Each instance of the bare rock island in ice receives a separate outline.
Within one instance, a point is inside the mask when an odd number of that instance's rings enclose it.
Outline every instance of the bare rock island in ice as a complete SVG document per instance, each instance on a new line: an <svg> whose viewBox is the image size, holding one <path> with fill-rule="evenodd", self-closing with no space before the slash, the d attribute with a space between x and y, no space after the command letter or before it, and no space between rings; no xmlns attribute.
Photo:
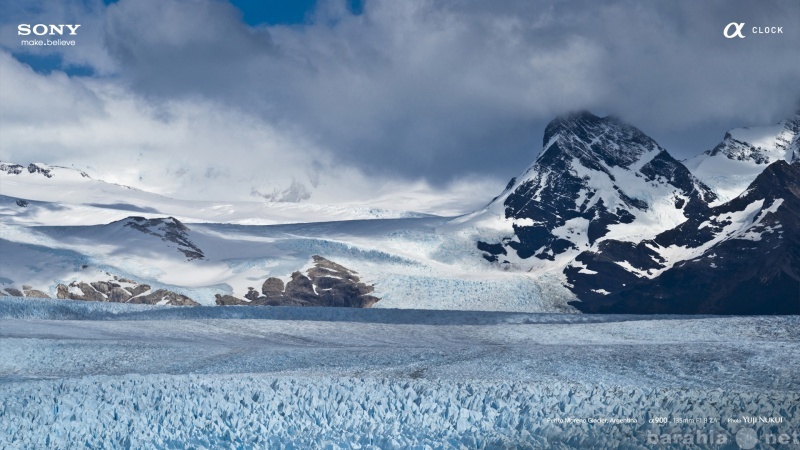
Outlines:
<svg viewBox="0 0 800 450"><path fill-rule="evenodd" d="M308 269L305 275L298 271L291 274L291 278L286 284L279 278L271 277L264 281L260 293L250 287L242 299L229 295L217 295L216 305L233 305L302 306L357 307L361 308L373 306L379 299L370 295L374 290L374 286L363 284L355 272L318 255L313 255L314 266Z"/></svg>

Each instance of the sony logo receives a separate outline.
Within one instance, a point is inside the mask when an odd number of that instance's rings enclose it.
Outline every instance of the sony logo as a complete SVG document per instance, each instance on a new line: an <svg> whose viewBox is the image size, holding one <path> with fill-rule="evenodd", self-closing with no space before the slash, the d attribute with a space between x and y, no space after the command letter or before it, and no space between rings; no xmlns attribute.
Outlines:
<svg viewBox="0 0 800 450"><path fill-rule="evenodd" d="M77 35L77 29L82 25L78 24L37 24L33 25L29 24L20 24L18 27L18 35L30 35L32 33L39 36L46 35L63 35L65 26L69 32L69 35Z"/></svg>

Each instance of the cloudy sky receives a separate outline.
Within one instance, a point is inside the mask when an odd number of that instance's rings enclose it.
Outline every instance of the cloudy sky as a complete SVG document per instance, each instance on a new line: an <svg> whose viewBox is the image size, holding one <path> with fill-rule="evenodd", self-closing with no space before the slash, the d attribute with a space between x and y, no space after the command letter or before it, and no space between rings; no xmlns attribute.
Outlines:
<svg viewBox="0 0 800 450"><path fill-rule="evenodd" d="M94 176L178 197L217 198L307 198L314 202L347 202L405 206L447 213L467 210L491 199L539 153L544 126L556 115L579 109L618 116L642 129L678 158L690 157L714 146L730 127L775 123L797 108L800 91L800 11L799 1L575 1L333 0L305 1L125 0L110 2L87 0L0 1L0 160L24 163L36 161L85 168ZM23 47L18 24L81 24L72 47ZM723 29L729 22L745 23L744 38L725 39ZM753 27L781 26L783 34L753 35Z"/></svg>

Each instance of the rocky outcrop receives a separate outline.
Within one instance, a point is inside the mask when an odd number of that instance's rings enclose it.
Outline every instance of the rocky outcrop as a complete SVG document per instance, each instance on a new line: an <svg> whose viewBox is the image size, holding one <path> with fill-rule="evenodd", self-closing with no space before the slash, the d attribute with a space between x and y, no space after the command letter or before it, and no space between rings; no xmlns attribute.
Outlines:
<svg viewBox="0 0 800 450"><path fill-rule="evenodd" d="M91 282L73 282L68 285L60 284L56 285L56 298L73 300L141 304L161 304L187 306L194 306L199 304L188 297L165 289L152 290L148 284L139 284L130 280L116 277L112 280ZM52 298L47 293L24 284L22 290L10 287L0 290L0 295L33 298Z"/></svg>
<svg viewBox="0 0 800 450"><path fill-rule="evenodd" d="M24 297L24 293L18 289L12 288L9 287L4 289L5 294L15 297Z"/></svg>
<svg viewBox="0 0 800 450"><path fill-rule="evenodd" d="M51 298L48 294L42 291L34 289L28 285L23 285L22 290L17 289L12 287L7 287L3 289L0 289L0 296L26 297L37 298Z"/></svg>
<svg viewBox="0 0 800 450"><path fill-rule="evenodd" d="M146 295L141 295L134 297L127 301L127 303L138 304L159 304L177 306L196 306L199 304L187 296L163 289L159 289Z"/></svg>
<svg viewBox="0 0 800 450"><path fill-rule="evenodd" d="M173 217L163 218L147 219L143 217L135 216L123 220L124 226L161 239L162 241L177 244L176 249L185 255L188 260L203 259L205 256L202 250L193 243L190 239L188 233L190 229L178 220Z"/></svg>
<svg viewBox="0 0 800 450"><path fill-rule="evenodd" d="M199 304L186 296L164 289L158 289L153 292L148 284L139 284L130 280L115 277L112 281L98 281L89 283L83 282L73 282L68 285L60 284L56 287L57 298L61 299L138 304L156 304L178 306L195 306Z"/></svg>
<svg viewBox="0 0 800 450"><path fill-rule="evenodd" d="M40 164L36 164L30 163L27 169L30 174L38 173L48 178L53 178L52 169L46 166Z"/></svg>
<svg viewBox="0 0 800 450"><path fill-rule="evenodd" d="M4 172L10 175L18 175L22 173L24 169L22 165L10 163L0 163L0 172Z"/></svg>
<svg viewBox="0 0 800 450"><path fill-rule="evenodd" d="M298 271L293 273L290 280L285 285L281 279L273 277L267 278L262 285L260 295L252 286L242 299L229 295L216 295L216 301L217 305L246 305L293 306L322 306L368 308L380 300L370 294L374 291L374 286L362 283L356 272L318 255L313 255L314 265L304 274Z"/></svg>

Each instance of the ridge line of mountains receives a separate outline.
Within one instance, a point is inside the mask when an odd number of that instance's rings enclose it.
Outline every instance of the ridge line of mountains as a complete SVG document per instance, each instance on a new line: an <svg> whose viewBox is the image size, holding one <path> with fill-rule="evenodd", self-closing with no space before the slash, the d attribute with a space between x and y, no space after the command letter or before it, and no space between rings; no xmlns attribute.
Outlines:
<svg viewBox="0 0 800 450"><path fill-rule="evenodd" d="M569 303L585 313L756 314L800 314L800 113L776 126L730 130L719 145L684 164L635 127L612 117L600 118L586 111L560 116L547 126L543 140L543 150L533 165L509 183L505 191L485 208L468 219L475 225L494 220L511 221L511 233L476 242L490 264L532 271L560 269L565 284L579 299Z"/></svg>
<svg viewBox="0 0 800 450"><path fill-rule="evenodd" d="M0 193L0 204L5 218L0 241L4 252L19 252L19 271L9 257L0 267L0 288L30 296L42 294L93 301L117 301L110 298L172 304L202 303L267 305L290 304L370 307L381 299L369 294L383 284L402 291L410 305L421 292L436 295L431 280L456 287L479 273L506 272L519 277L506 289L501 278L462 286L479 296L488 310L498 298L480 297L488 285L524 299L527 294L515 284L526 278L559 286L559 300L550 300L552 310L562 311L568 304L584 313L689 314L800 314L800 112L776 125L729 130L716 147L696 157L681 162L641 130L614 117L602 117L583 111L558 116L544 129L543 148L533 164L512 180L484 209L456 218L406 215L362 221L339 210L325 211L338 217L326 225L303 227L301 222L290 227L309 236L270 230L238 225L232 220L248 220L252 210L262 214L267 206L184 203L92 179L82 171L43 164L0 163L0 176L9 181ZM215 271L216 283L194 277L178 283L158 281L179 279L165 271L180 267ZM59 261L59 270L45 283L41 271L53 270L41 257ZM370 285L359 283L352 269L370 271ZM135 283L153 287L148 297L134 295ZM63 216L73 211L88 216L102 214L87 222ZM268 277L269 284L247 272L253 263L260 260L257 272ZM200 227L186 226L170 215L195 218ZM299 268L312 262L328 269L312 269L306 277ZM396 239L408 236L410 248L397 247ZM137 278L130 287L114 280ZM93 243L100 251L84 251L85 243ZM158 269L149 266L150 257L162 262ZM314 208L312 222L325 222ZM378 259L393 268L379 271ZM368 221L386 232L369 231ZM198 291L206 300L185 297ZM278 215L296 213L284 207ZM117 248L107 255L102 248Z"/></svg>

